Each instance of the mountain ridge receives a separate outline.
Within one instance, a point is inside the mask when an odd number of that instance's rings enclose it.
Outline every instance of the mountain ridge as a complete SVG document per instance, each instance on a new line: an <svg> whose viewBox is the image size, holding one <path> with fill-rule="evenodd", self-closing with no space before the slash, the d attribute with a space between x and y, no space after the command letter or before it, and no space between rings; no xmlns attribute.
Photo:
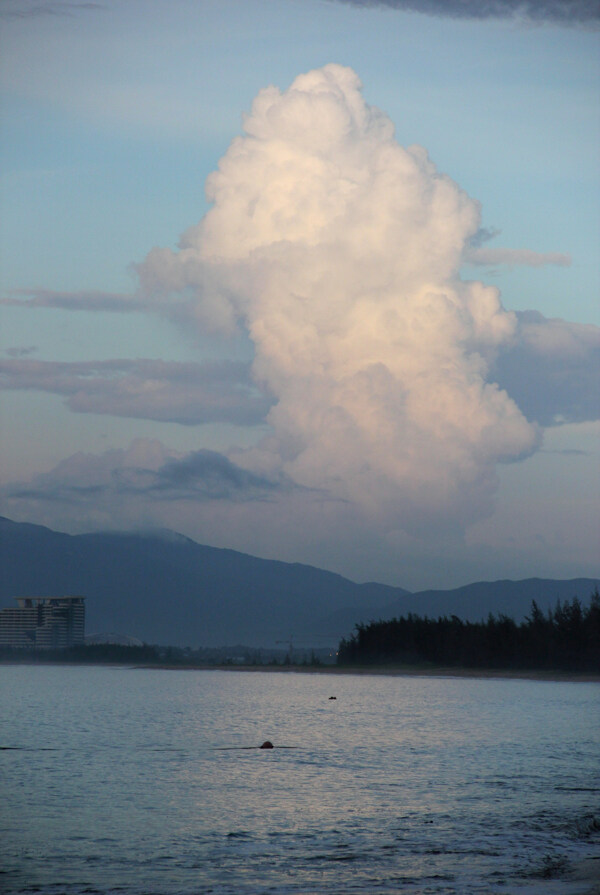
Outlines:
<svg viewBox="0 0 600 895"><path fill-rule="evenodd" d="M19 523L0 516L0 607L14 605L13 597L22 595L43 596L80 593L86 596L86 629L94 632L119 631L149 643L179 646L221 646L236 643L268 647L284 639L311 646L335 646L343 636L349 636L356 623L411 613L433 616L454 614L475 622L492 612L523 618L535 598L543 612L555 605L557 599L588 598L598 582L587 578L562 580L533 578L517 581L476 582L451 590L431 590L414 592L378 582L356 583L336 573L304 564L262 559L227 548L209 547L171 530L136 532L95 532L73 535L30 523Z"/></svg>

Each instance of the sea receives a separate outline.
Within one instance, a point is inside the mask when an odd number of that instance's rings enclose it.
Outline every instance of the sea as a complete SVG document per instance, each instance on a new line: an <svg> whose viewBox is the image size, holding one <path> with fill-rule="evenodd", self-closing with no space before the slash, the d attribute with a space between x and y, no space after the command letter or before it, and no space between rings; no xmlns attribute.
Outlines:
<svg viewBox="0 0 600 895"><path fill-rule="evenodd" d="M348 893L581 895L600 892L596 868L600 868L600 683L513 679L227 670L182 670L98 666L0 665L0 891L7 893L162 895L286 893ZM258 748L269 739L274 749Z"/></svg>

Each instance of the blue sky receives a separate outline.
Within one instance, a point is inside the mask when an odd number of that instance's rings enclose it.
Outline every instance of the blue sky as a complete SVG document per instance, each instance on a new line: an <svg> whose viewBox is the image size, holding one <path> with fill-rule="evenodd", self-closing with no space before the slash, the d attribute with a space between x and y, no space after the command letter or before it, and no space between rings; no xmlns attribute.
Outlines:
<svg viewBox="0 0 600 895"><path fill-rule="evenodd" d="M462 19L382 6L311 0L38 2L7 2L1 10L3 170L1 244L2 330L3 514L68 530L165 525L202 541L275 558L319 564L358 579L380 579L408 587L449 586L480 578L597 575L598 450L597 387L600 209L597 162L600 146L598 29L587 24L530 23L517 17ZM394 125L399 146L423 145L434 165L480 206L479 252L496 250L488 257L463 254L459 277L499 288L502 309L520 314L498 357L487 354L485 381L506 388L531 428L509 450L497 447L481 462L482 443L469 441L470 473L450 458L442 478L414 493L373 441L366 462L375 478L360 488L358 466L340 445L321 450L330 437L330 422L298 432L296 386L316 390L298 366L293 389L256 333L268 314L252 295L234 305L239 319L235 335L224 333L202 308L204 287L192 282L192 303L160 272L160 296L143 285L153 247L164 247L181 268L178 239L210 210L204 184L238 134L258 92L274 84L284 97L297 76L333 63L350 68L360 77L365 105L380 108ZM139 484L177 460L186 471L180 488L159 501ZM375 481L389 481L397 501L377 500ZM358 443L368 435L363 421L344 438ZM443 497L463 474L464 496ZM135 495L114 485L136 474ZM434 376L442 354L432 353L428 375ZM330 471L337 450L342 462L336 477ZM396 419L381 419L372 426L400 425ZM400 251L390 230L390 254ZM121 310L106 310L111 295Z"/></svg>

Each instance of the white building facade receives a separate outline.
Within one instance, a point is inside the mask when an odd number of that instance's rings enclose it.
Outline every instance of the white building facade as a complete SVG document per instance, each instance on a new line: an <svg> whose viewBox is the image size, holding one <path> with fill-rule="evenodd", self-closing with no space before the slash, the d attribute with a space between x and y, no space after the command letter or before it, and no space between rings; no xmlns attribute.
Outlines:
<svg viewBox="0 0 600 895"><path fill-rule="evenodd" d="M60 649L84 643L85 627L85 613L84 596L63 596L61 597L16 597L17 607L0 610L0 646L35 649Z"/></svg>

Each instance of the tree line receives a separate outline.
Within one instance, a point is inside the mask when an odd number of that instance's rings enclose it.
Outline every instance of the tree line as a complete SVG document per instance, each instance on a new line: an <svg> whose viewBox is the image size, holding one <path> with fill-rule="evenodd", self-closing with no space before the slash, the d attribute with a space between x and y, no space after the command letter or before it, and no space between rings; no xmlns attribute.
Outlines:
<svg viewBox="0 0 600 895"><path fill-rule="evenodd" d="M102 663L117 664L158 664L161 660L161 654L157 647L145 644L140 646L115 644L82 644L64 648L48 649L40 649L0 646L0 662L18 663L25 664L45 663L90 664Z"/></svg>
<svg viewBox="0 0 600 895"><path fill-rule="evenodd" d="M588 672L600 672L600 595L597 589L591 596L589 605L584 607L577 597L570 601L558 602L555 608L544 614L533 600L529 615L519 624L506 615L489 615L487 621L473 622L464 621L454 615L434 619L411 614L387 621L374 621L367 624L357 624L351 637L340 642L337 659L338 665L427 664L448 666L499 669L540 669Z"/></svg>
<svg viewBox="0 0 600 895"><path fill-rule="evenodd" d="M286 655L282 650L253 648L246 646L192 649L172 646L142 645L105 644L83 644L57 649L0 646L0 663L21 664L100 664L159 665L188 667L245 665L252 666L273 666L293 664L289 651ZM326 649L299 652L293 663L305 666L319 666L324 663L319 653L327 654Z"/></svg>

